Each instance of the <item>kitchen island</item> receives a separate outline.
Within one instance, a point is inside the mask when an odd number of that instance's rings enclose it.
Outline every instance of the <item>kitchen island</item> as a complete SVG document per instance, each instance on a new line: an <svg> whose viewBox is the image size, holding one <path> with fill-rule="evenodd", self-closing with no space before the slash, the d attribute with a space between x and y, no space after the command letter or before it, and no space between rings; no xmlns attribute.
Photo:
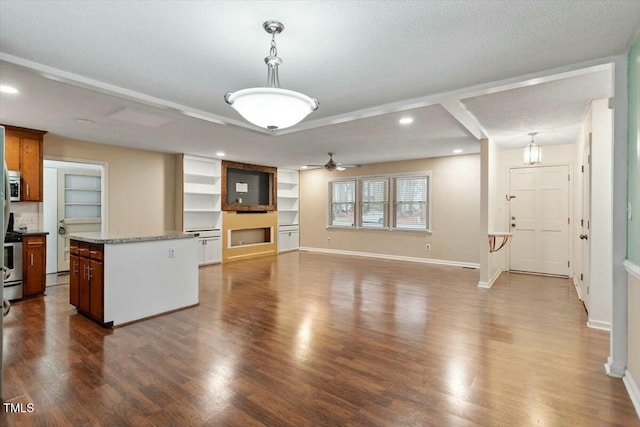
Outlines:
<svg viewBox="0 0 640 427"><path fill-rule="evenodd" d="M95 232L73 233L70 237L70 303L76 307L78 312L105 326L118 326L166 313L198 305L198 251L197 238L192 234L173 232L143 235L127 235Z"/></svg>

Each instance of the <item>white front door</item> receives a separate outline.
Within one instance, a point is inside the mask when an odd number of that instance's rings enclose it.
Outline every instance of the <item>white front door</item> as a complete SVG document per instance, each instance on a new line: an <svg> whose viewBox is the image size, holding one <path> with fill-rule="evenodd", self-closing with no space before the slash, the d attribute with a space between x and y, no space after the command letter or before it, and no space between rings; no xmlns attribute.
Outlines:
<svg viewBox="0 0 640 427"><path fill-rule="evenodd" d="M560 275L569 275L569 166L542 166L538 167L514 168L510 169L510 189L509 194L515 196L510 202L510 224L513 235L510 247L510 269L516 271Z"/></svg>
<svg viewBox="0 0 640 427"><path fill-rule="evenodd" d="M100 231L102 222L101 172L87 169L58 169L58 271L69 271L69 235L77 232Z"/></svg>

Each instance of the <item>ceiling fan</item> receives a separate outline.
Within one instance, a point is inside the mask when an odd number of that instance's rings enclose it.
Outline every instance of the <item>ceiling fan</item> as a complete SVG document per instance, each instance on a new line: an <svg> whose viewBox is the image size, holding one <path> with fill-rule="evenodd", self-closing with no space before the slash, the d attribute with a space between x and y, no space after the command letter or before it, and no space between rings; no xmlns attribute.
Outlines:
<svg viewBox="0 0 640 427"><path fill-rule="evenodd" d="M346 164L336 163L332 157L337 153L329 152L329 159L327 163L323 165L305 165L305 168L315 168L324 167L328 171L332 172L333 171L342 171L348 168L352 168L359 167L362 165L350 164Z"/></svg>

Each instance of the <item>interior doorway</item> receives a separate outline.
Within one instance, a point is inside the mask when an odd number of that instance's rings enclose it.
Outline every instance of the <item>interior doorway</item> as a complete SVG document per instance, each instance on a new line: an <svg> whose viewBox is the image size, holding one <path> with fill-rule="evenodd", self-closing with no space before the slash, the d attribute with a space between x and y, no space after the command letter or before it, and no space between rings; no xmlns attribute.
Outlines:
<svg viewBox="0 0 640 427"><path fill-rule="evenodd" d="M68 244L68 235L74 232L102 230L105 206L104 199L104 165L97 164L51 160L44 159L44 200L43 204L44 230L48 232L50 237L47 241L47 257L46 274L68 272L69 249Z"/></svg>
<svg viewBox="0 0 640 427"><path fill-rule="evenodd" d="M513 235L510 247L510 270L533 273L569 276L570 271L569 240L570 217L569 212L569 168L566 164L558 166L549 166L514 168L510 169L509 180L509 194L515 196L509 203L510 228Z"/></svg>

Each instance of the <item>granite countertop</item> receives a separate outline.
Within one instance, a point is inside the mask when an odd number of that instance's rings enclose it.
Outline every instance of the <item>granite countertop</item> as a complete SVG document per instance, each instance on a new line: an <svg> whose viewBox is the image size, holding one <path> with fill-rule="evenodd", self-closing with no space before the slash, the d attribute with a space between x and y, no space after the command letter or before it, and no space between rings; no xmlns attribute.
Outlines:
<svg viewBox="0 0 640 427"><path fill-rule="evenodd" d="M191 233L185 233L177 231L166 231L163 232L148 234L143 233L139 234L125 234L113 233L91 232L83 232L70 234L69 239L90 243L101 244L116 244L168 240L191 238L197 237Z"/></svg>
<svg viewBox="0 0 640 427"><path fill-rule="evenodd" d="M37 230L28 230L20 231L22 230L17 230L17 232L24 236L46 235L50 234L49 233L49 232Z"/></svg>

